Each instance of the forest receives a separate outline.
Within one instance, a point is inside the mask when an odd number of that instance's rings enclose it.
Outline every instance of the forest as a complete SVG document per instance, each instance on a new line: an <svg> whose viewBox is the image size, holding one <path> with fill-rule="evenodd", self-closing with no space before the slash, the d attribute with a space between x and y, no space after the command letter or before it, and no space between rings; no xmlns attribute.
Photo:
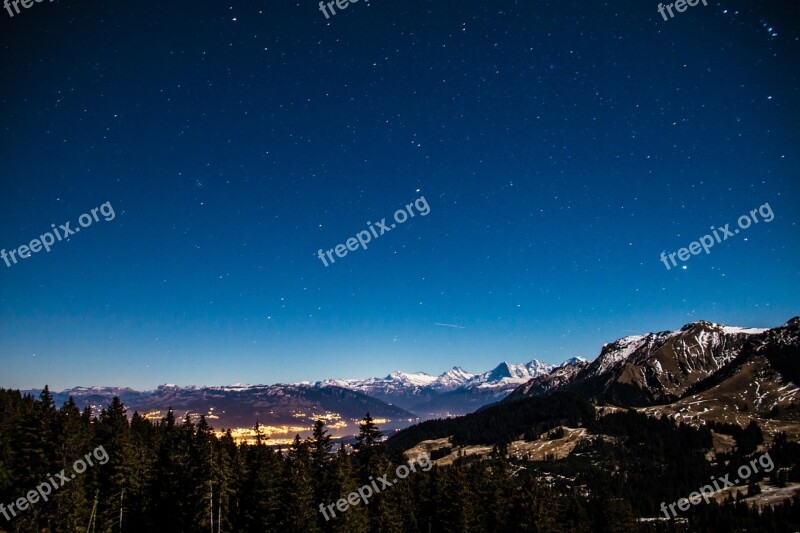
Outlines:
<svg viewBox="0 0 800 533"><path fill-rule="evenodd" d="M312 436L284 448L272 446L266 438L251 444L236 444L229 433L218 436L204 418L177 420L171 410L159 421L146 420L136 412L129 416L118 398L95 416L87 409L80 411L72 399L57 409L46 387L38 399L13 390L0 390L0 503L11 504L62 469L72 473L73 463L101 445L109 457L105 464L95 464L41 500L7 520L0 514L0 531L28 532L93 531L169 532L184 531L270 532L275 531L347 532L644 531L786 531L800 525L800 508L797 501L760 512L733 497L721 502L695 506L676 520L659 519L659 502L676 500L701 486L711 476L727 473L753 456L754 443L764 439L756 429L717 428L734 433L743 446L712 464L703 457L711 441L710 428L690 428L665 419L656 420L631 411L594 418L582 400L569 396L541 399L441 422L454 430L454 441L493 441L494 451L488 458L457 457L453 465L419 471L378 494L366 505L356 505L327 522L319 511L320 504L334 502L403 463L414 432L438 434L442 426L423 424L387 441L367 413L353 446L336 445L321 420L315 424ZM568 423L583 424L596 437L578 446L567 459L556 461L529 461L508 457L505 447L513 436ZM800 447L779 436L768 449L777 467L767 476L775 485L799 480ZM756 493L759 486L753 483L742 492Z"/></svg>

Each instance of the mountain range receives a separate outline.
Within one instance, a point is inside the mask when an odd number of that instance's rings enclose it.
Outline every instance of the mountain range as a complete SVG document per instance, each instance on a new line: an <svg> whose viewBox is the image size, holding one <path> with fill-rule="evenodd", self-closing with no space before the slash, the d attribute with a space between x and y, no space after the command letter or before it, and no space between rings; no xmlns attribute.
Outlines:
<svg viewBox="0 0 800 533"><path fill-rule="evenodd" d="M317 387L306 384L277 384L273 385L239 385L219 387L210 387L163 385L151 391L137 391L125 388L103 387L80 387L52 394L55 404L60 405L71 397L81 409L90 408L96 415L117 395L131 414L135 411L147 418L161 419L171 407L177 418L189 417L195 419L203 415L215 429L229 428L253 428L256 423L266 427L267 434L292 436L296 433L304 434L317 418L324 418L334 431L354 432L355 422L369 412L378 419L391 421L386 427L404 427L417 420L414 414L356 391L339 387Z"/></svg>
<svg viewBox="0 0 800 533"><path fill-rule="evenodd" d="M364 380L326 380L315 383L319 387L336 386L358 391L415 413L424 418L434 418L468 413L484 405L500 400L519 386L534 378L549 374L556 366L534 360L527 363L519 364L503 362L493 369L480 374L472 374L458 367L454 367L438 376L434 376L420 372L414 373L394 372L383 378L371 378Z"/></svg>
<svg viewBox="0 0 800 533"><path fill-rule="evenodd" d="M352 433L356 423L367 411L382 421L386 429L398 429L421 420L463 415L499 401L509 401L561 391L572 391L606 404L665 412L672 415L696 413L699 404L707 412L716 412L721 420L736 420L735 412L771 418L778 412L787 421L800 421L797 398L800 317L772 329L739 328L703 321L692 322L676 330L625 337L603 345L597 358L592 361L575 357L557 366L535 360L522 364L504 362L490 370L476 375L457 366L437 376L419 372L393 372L384 377L357 380L327 379L313 383L211 387L162 385L152 392L110 387L76 388L53 394L58 405L72 396L80 408L90 407L96 412L118 395L129 410L159 418L171 407L179 417L205 415L214 427L251 427L257 422L269 426L283 426L287 432L309 426L316 416L326 418L337 433Z"/></svg>
<svg viewBox="0 0 800 533"><path fill-rule="evenodd" d="M463 414L487 404L500 400L520 385L552 370L553 366L534 360L525 364L502 363L490 371L475 375L456 367L436 377L420 372L412 373L396 371L383 378L372 378L361 380L325 380L314 383L218 386L214 387L162 385L152 391L137 391L129 388L109 387L77 387L52 394L57 405L63 405L71 396L80 409L89 408L97 415L117 395L131 413L135 411L152 418L161 418L171 407L177 417L204 415L215 428L252 427L257 423L272 429L271 434L300 432L309 427L317 417L325 418L335 434L353 432L357 422L367 412L381 421L383 427L390 430L404 427L421 419ZM38 396L40 390L24 391Z"/></svg>

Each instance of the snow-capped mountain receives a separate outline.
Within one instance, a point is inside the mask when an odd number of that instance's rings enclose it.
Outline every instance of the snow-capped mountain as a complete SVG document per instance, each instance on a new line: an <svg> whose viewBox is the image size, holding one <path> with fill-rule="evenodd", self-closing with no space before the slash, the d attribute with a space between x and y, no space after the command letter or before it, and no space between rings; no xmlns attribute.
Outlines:
<svg viewBox="0 0 800 533"><path fill-rule="evenodd" d="M508 398L513 399L533 395L539 395L560 387L573 381L576 375L590 364L589 361L581 357L574 357L567 360L561 365L555 368L550 372L532 379L512 392Z"/></svg>
<svg viewBox="0 0 800 533"><path fill-rule="evenodd" d="M360 380L329 379L313 383L262 385L237 384L225 386L179 386L165 383L154 390L142 391L117 387L79 387L52 394L58 407L72 397L80 409L88 406L96 415L118 395L132 415L134 411L156 417L164 416L170 407L177 417L205 414L213 427L252 427L256 422L273 426L310 425L313 416L332 413L350 421L363 417L368 410L374 417L392 420L391 426L409 423L420 415L425 418L465 413L500 399L518 385L549 370L552 366L535 360L524 364L502 363L492 370L479 374L470 373L459 367L454 367L436 377L422 372L393 372L385 377ZM38 396L39 390L25 391Z"/></svg>
<svg viewBox="0 0 800 533"><path fill-rule="evenodd" d="M756 419L763 429L766 439L782 432L797 439L800 413L800 317L795 317L782 325L771 329L738 328L702 321L688 324L677 330L623 338L604 346L599 357L593 362L571 362L521 386L503 401L510 402L551 392L570 391L621 407L635 407L640 411L656 417L665 416L695 425L714 421L744 427Z"/></svg>
<svg viewBox="0 0 800 533"><path fill-rule="evenodd" d="M749 339L761 335L770 330L734 327L703 321L686 324L676 331L665 331L625 337L604 345L598 357L590 363L582 362L570 364L544 377L532 380L513 393L510 398L544 393L556 389L578 390L583 393L620 405L649 405L675 401L695 384L708 378L731 362L740 352Z"/></svg>
<svg viewBox="0 0 800 533"><path fill-rule="evenodd" d="M493 369L479 374L472 374L459 367L454 367L438 376L433 376L422 372L410 373L396 371L383 378L370 378L362 380L326 380L316 383L318 387L336 386L358 391L388 403L396 405L418 414L424 418L463 414L502 399L508 392L533 378L546 374L552 370L555 366L535 360L520 364L504 362Z"/></svg>
<svg viewBox="0 0 800 533"><path fill-rule="evenodd" d="M438 377L433 385L434 389L438 392L448 392L463 386L476 377L475 375L465 371L459 367L453 367L452 369L445 372Z"/></svg>
<svg viewBox="0 0 800 533"><path fill-rule="evenodd" d="M504 362L493 369L478 376L477 376L465 383L465 387L471 388L492 389L506 389L517 386L541 375L549 374L556 366L533 359L531 362L523 364L516 364Z"/></svg>
<svg viewBox="0 0 800 533"><path fill-rule="evenodd" d="M706 379L693 384L681 399L669 405L646 408L645 412L662 414L686 420L698 419L713 420L745 426L754 418L769 419L772 423L764 424L765 432L773 435L779 431L797 434L790 429L800 418L800 366L797 361L800 354L800 317L796 317L783 325L760 334L751 333L741 351L729 363Z"/></svg>
<svg viewBox="0 0 800 533"><path fill-rule="evenodd" d="M382 378L369 378L361 380L355 380L327 379L316 383L316 387L326 387L335 386L357 391L390 404L401 406L409 406L423 403L441 393L456 389L462 386L475 376L457 367L455 367L437 377L421 372L412 373L396 371Z"/></svg>
<svg viewBox="0 0 800 533"><path fill-rule="evenodd" d="M614 342L604 345L600 355L588 371L588 375L600 375L629 362L640 364L653 359L657 369L659 355L672 355L671 350L681 364L685 364L688 372L696 371L702 373L717 370L731 360L747 336L764 333L767 329L737 328L704 321L699 321L684 325L678 330L625 337Z"/></svg>
<svg viewBox="0 0 800 533"><path fill-rule="evenodd" d="M389 394L404 391L416 391L422 389L429 389L439 392L445 392L462 386L477 376L458 367L454 367L436 377L423 372L412 373L396 371L382 378L369 378L362 380L352 380L328 379L317 382L316 386L339 386L370 394Z"/></svg>

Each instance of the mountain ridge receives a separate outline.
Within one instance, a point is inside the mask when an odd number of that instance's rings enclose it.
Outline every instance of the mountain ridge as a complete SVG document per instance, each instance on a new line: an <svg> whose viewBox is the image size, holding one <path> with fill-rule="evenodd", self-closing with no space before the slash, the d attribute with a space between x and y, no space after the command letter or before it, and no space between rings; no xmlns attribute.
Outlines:
<svg viewBox="0 0 800 533"><path fill-rule="evenodd" d="M568 363L546 375L534 378L511 393L505 400L510 401L528 396L544 394L556 390L567 390L579 392L589 397L622 406L641 407L675 402L702 383L725 369L753 344L785 329L799 328L800 318L796 317L775 328L741 328L700 320L686 324L678 329L623 337L603 345L597 358L590 362Z"/></svg>
<svg viewBox="0 0 800 533"><path fill-rule="evenodd" d="M207 415L212 423L224 427L251 426L256 422L289 425L299 421L300 416L324 415L356 420L369 410L373 416L404 424L420 419L439 418L465 414L494 403L561 390L575 392L616 405L641 408L674 403L688 395L701 393L709 387L735 375L744 353L780 353L772 358L763 356L753 370L766 375L777 367L789 372L797 383L799 374L792 357L796 348L800 317L796 317L775 328L741 328L701 320L688 323L678 329L627 336L602 345L599 355L591 361L580 357L571 357L558 366L533 359L526 363L502 362L490 370L475 375L456 365L436 376L420 372L393 371L381 378L358 380L329 379L291 384L255 385L183 386L164 384L150 391L137 391L128 387L76 387L52 394L58 404L72 396L81 407L89 406L97 413L116 395L133 411L162 413L171 406L177 414ZM766 339L787 338L782 348L760 348ZM791 400L785 394L775 407L794 414ZM788 388L789 379L772 382ZM40 390L22 391L37 395Z"/></svg>
<svg viewBox="0 0 800 533"><path fill-rule="evenodd" d="M433 376L423 372L409 373L397 371L390 373L384 378L369 378L362 380L324 380L316 382L315 387L338 386L358 391L418 414L423 418L432 418L466 413L502 399L505 395L530 379L550 372L556 366L533 359L526 363L512 363L504 361L488 371L476 374L465 371L460 367L456 366L438 376Z"/></svg>

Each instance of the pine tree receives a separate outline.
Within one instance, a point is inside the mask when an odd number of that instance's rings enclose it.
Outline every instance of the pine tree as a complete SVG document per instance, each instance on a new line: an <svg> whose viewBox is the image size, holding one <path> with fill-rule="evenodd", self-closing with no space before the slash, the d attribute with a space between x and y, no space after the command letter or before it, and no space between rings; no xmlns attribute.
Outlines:
<svg viewBox="0 0 800 533"><path fill-rule="evenodd" d="M349 508L345 513L341 513L334 507L335 517L331 515L330 509L326 510L326 514L330 520L326 521L322 518L323 522L328 530L338 533L368 533L369 527L368 507L362 502ZM346 452L343 443L337 453L335 459L333 475L335 489L331 499L320 502L325 505L333 504L339 499L346 498L360 487L354 475L351 458Z"/></svg>
<svg viewBox="0 0 800 533"><path fill-rule="evenodd" d="M54 529L60 531L73 531L86 526L86 521L91 505L87 496L91 487L96 485L91 478L82 475L77 477L52 495L51 502L46 502L43 506L58 506L58 513L54 518L53 525ZM75 460L91 450L93 427L87 423L71 396L59 411L59 426L60 432L57 442L61 443L59 454L60 465L72 465Z"/></svg>
<svg viewBox="0 0 800 533"><path fill-rule="evenodd" d="M359 433L356 438L357 442L353 449L360 450L376 446L379 442L383 435L374 421L369 412L367 412L363 420L359 424Z"/></svg>
<svg viewBox="0 0 800 533"><path fill-rule="evenodd" d="M315 504L313 487L311 481L311 459L307 443L302 441L297 434L293 443L289 449L286 460L286 489L284 503L286 510L286 517L285 528L290 531L307 531L311 533L318 531L316 509L319 504Z"/></svg>
<svg viewBox="0 0 800 533"><path fill-rule="evenodd" d="M747 493L747 497L751 497L756 495L761 494L762 491L760 485L754 480L750 480L748 484Z"/></svg>
<svg viewBox="0 0 800 533"><path fill-rule="evenodd" d="M359 433L356 438L356 442L353 447L354 453L358 464L359 480L363 483L367 483L369 477L375 473L381 465L378 459L385 453L381 445L382 433L378 428L370 414L367 412L364 418L359 425Z"/></svg>
<svg viewBox="0 0 800 533"><path fill-rule="evenodd" d="M106 465L96 465L86 472L87 478L97 480L96 490L99 490L98 516L97 524L104 529L118 529L120 509L124 504L124 491L131 492L134 467L134 455L130 437L130 427L125 408L120 399L115 396L108 408L102 410L98 420L95 442L95 449L102 447L109 459Z"/></svg>
<svg viewBox="0 0 800 533"><path fill-rule="evenodd" d="M321 419L317 419L314 424L312 431L312 436L309 440L309 445L312 469L316 477L321 477L331 461L332 437L325 428L325 422Z"/></svg>
<svg viewBox="0 0 800 533"><path fill-rule="evenodd" d="M135 411L131 419L130 428L133 466L131 472L131 479L124 495L121 494L123 513L123 531L143 531L152 530L155 526L152 520L151 511L153 505L149 489L154 483L154 471L157 457L156 450L158 446L158 432L156 427Z"/></svg>
<svg viewBox="0 0 800 533"><path fill-rule="evenodd" d="M235 511L235 531L255 531L269 533L282 531L281 526L284 522L285 513L282 504L282 491L285 486L282 459L265 444L259 424L255 425L256 435L256 444L252 446L242 445L236 467L240 482L233 507Z"/></svg>
<svg viewBox="0 0 800 533"><path fill-rule="evenodd" d="M233 531L235 517L234 508L236 501L236 494L239 483L237 464L239 464L239 451L232 436L228 429L218 442L218 459L215 463L215 474L218 480L216 494L216 523L217 531Z"/></svg>
<svg viewBox="0 0 800 533"><path fill-rule="evenodd" d="M11 476L14 485L12 490L20 494L39 483L44 474L48 472L54 474L61 469L56 447L57 431L56 414L48 388L45 386L38 401L27 395L20 401L17 422L11 430L12 454L11 462L14 466ZM42 506L34 506L15 519L15 526L23 530L36 530L48 524L47 508ZM19 494L13 494L10 498L17 498ZM54 513L58 513L58 504Z"/></svg>
<svg viewBox="0 0 800 533"><path fill-rule="evenodd" d="M604 495L596 500L593 531L602 531L612 533L619 533L636 531L636 521L633 512L629 503L622 498L616 496Z"/></svg>
<svg viewBox="0 0 800 533"><path fill-rule="evenodd" d="M196 427L190 447L190 455L192 459L191 467L192 501L194 506L192 522L199 531L208 531L214 523L215 484L214 465L215 452L213 431L202 414Z"/></svg>
<svg viewBox="0 0 800 533"><path fill-rule="evenodd" d="M371 483L372 479L387 474L392 478L394 466L387 456L385 448L382 442L383 435L368 412L359 425L359 433L356 438L356 443L353 447L358 466L359 480L362 485ZM402 531L403 523L398 507L396 497L392 497L390 487L373 496L369 508L370 530L388 532Z"/></svg>
<svg viewBox="0 0 800 533"><path fill-rule="evenodd" d="M187 420L180 426L176 425L174 414L171 407L159 426L157 455L154 467L155 482L152 488L153 494L152 498L153 514L157 519L159 527L163 530L181 531L187 529L191 523L193 504L188 498L192 493L191 486L189 446L192 432L191 422Z"/></svg>
<svg viewBox="0 0 800 533"><path fill-rule="evenodd" d="M317 504L331 501L336 493L334 483L332 479L332 463L334 458L331 454L332 446L332 438L326 429L323 420L319 419L314 423L311 438L307 441L310 453L310 472L313 488L314 500ZM318 525L324 527L324 519L321 513L317 513Z"/></svg>

